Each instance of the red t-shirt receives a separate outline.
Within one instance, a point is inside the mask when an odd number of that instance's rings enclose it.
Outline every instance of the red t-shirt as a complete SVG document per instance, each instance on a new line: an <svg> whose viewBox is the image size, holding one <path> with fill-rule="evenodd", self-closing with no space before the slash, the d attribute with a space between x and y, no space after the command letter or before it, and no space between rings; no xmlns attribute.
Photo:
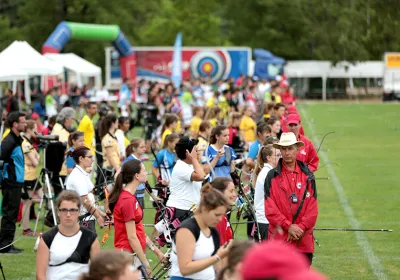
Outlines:
<svg viewBox="0 0 400 280"><path fill-rule="evenodd" d="M130 252L134 252L129 243L126 228L126 223L133 220L135 222L136 234L144 252L146 247L146 236L142 220L143 216L143 211L136 198L136 197L126 190L122 190L113 211L114 219L114 226L115 230L114 235L114 244L115 248L120 249L126 250Z"/></svg>
<svg viewBox="0 0 400 280"><path fill-rule="evenodd" d="M219 234L220 238L220 244L221 246L225 244L228 241L232 239L233 239L233 232L229 222L226 214L225 214L222 219L217 225L216 228Z"/></svg>

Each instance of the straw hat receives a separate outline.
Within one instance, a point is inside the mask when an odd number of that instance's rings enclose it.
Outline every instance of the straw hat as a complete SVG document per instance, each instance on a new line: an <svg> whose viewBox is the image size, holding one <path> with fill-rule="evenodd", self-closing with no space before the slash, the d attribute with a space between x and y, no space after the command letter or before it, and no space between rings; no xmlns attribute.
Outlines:
<svg viewBox="0 0 400 280"><path fill-rule="evenodd" d="M293 132L289 132L287 133L282 133L281 137L278 143L273 144L273 147L277 149L281 149L279 148L284 147L291 146L297 144L298 147L300 147L304 146L304 143L301 141L297 141L297 139L294 133Z"/></svg>

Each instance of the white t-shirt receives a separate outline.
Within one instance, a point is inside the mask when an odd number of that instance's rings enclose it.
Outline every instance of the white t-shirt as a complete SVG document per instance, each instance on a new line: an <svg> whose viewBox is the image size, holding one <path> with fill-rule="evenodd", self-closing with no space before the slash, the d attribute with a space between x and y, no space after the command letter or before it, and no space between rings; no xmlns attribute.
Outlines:
<svg viewBox="0 0 400 280"><path fill-rule="evenodd" d="M80 231L73 236L68 237L63 235L59 232L55 236L49 249L49 253L50 257L49 262L50 265L54 265L62 263L70 257L77 247L82 235L82 231ZM88 271L88 264L77 263L73 262L69 262L59 266L48 266L47 270L46 279L51 280L76 280L83 273Z"/></svg>
<svg viewBox="0 0 400 280"><path fill-rule="evenodd" d="M92 193L94 186L92 182L89 174L78 165L76 165L70 174L67 178L66 185L66 190L72 190L77 192L79 196L83 196L87 195L90 202L93 206L95 202L94 196ZM89 211L81 204L80 215L85 215ZM90 220L95 220L95 216L89 216L84 219L85 221Z"/></svg>
<svg viewBox="0 0 400 280"><path fill-rule="evenodd" d="M117 129L115 133L115 135L117 139L119 145L120 151L121 156L124 157L126 156L125 138L124 132L120 129Z"/></svg>
<svg viewBox="0 0 400 280"><path fill-rule="evenodd" d="M97 91L96 94L96 99L99 101L108 101L109 95L109 93L107 89L103 88L103 89Z"/></svg>
<svg viewBox="0 0 400 280"><path fill-rule="evenodd" d="M212 236L208 237L205 236L201 230L198 241L197 239L195 250L192 259L195 261L209 258L215 250L214 244ZM185 278L196 280L215 280L215 271L212 265L202 270L193 274L185 276ZM176 276L183 277L179 269L178 260L176 253L175 255L176 249L175 244L173 244L173 251L171 254L171 276Z"/></svg>
<svg viewBox="0 0 400 280"><path fill-rule="evenodd" d="M258 175L255 188L254 204L256 215L256 219L258 223L269 224L265 214L265 207L264 203L265 197L264 187L265 179L268 173L272 168L271 164L265 163L263 168Z"/></svg>
<svg viewBox="0 0 400 280"><path fill-rule="evenodd" d="M194 170L193 166L188 164L181 160L178 160L172 172L170 186L169 184L170 191L170 195L166 205L169 207L174 207L183 210L189 210L194 204L198 206L200 201L200 193L202 182L191 181L191 177Z"/></svg>

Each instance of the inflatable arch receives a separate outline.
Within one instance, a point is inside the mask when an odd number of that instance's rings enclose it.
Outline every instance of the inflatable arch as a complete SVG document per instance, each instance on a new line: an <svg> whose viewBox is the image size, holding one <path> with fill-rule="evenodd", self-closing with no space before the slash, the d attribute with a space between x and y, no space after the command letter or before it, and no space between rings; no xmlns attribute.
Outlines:
<svg viewBox="0 0 400 280"><path fill-rule="evenodd" d="M99 40L110 40L120 56L121 74L121 78L127 78L130 80L135 81L136 77L136 64L135 53L131 45L117 25L106 25L92 24L68 22L63 21L59 23L55 30L51 34L42 47L42 54L49 53L59 53L68 41L70 39Z"/></svg>

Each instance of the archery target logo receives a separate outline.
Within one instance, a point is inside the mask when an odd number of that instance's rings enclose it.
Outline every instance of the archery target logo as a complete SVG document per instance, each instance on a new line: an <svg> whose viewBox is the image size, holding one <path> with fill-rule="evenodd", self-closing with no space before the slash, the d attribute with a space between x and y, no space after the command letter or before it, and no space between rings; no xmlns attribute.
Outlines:
<svg viewBox="0 0 400 280"><path fill-rule="evenodd" d="M191 76L197 79L201 77L209 77L211 80L211 82L215 82L225 77L230 73L231 67L231 60L229 54L224 51L201 51L194 54L190 60L190 64Z"/></svg>

